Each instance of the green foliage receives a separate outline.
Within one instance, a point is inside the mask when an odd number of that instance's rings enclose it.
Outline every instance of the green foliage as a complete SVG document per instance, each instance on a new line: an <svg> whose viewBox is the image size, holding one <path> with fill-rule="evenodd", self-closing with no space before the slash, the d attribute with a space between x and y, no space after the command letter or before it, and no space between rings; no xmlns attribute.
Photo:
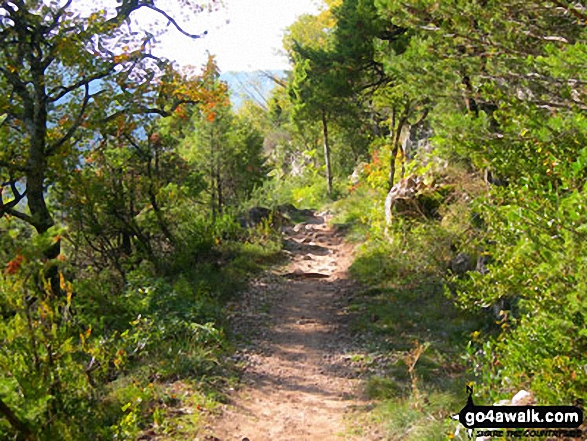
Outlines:
<svg viewBox="0 0 587 441"><path fill-rule="evenodd" d="M448 409L459 409L463 405L458 396L440 392L431 392L427 397L427 402L422 408L414 407L413 403L407 399L395 401L390 401L376 411L376 418L386 427L388 439L407 440L443 441L454 438L454 424L450 422L450 413Z"/></svg>
<svg viewBox="0 0 587 441"><path fill-rule="evenodd" d="M281 205L292 204L298 208L313 209L318 209L345 194L347 190L344 187L342 183L335 183L332 194L328 196L327 189L327 184L321 176L315 170L314 173L310 171L303 176L289 177L287 180L274 178L264 183L262 187L257 188L253 193L247 202L246 206L254 206L258 205L276 208Z"/></svg>
<svg viewBox="0 0 587 441"><path fill-rule="evenodd" d="M0 439L136 439L147 430L177 432L179 427L165 423L169 407L184 404L176 400L160 407L168 382L192 383L190 392L202 402L219 400L220 355L228 349L223 329L224 307L254 270L273 258L280 248L274 236L247 234L236 223L230 209L244 200L263 179L262 136L246 117L234 115L228 105L226 85L218 81L218 71L212 58L201 73L175 71L167 60L155 58L148 50L153 33L137 31L127 18L138 8L155 8L154 4L122 1L115 10L73 15L70 4L3 4L0 28L11 44L0 43L0 139L0 177L2 181L0 208L0 317ZM201 144L212 139L217 144L207 156ZM207 396L204 389L214 382L216 392ZM200 6L181 1L186 10ZM182 147L195 139L191 152ZM184 124L189 116L195 124Z"/></svg>
<svg viewBox="0 0 587 441"><path fill-rule="evenodd" d="M274 260L280 249L280 242L265 237L240 244L226 235L240 231L226 219L192 230L196 240L181 236L190 244L197 244L196 254L185 255L189 248L177 250L166 268L167 278L157 277L148 265L127 272L125 288L122 292L109 272L96 274L91 271L71 285L62 278L67 295L62 299L54 296L49 285L43 281L41 268L34 257L53 238L37 236L35 249L22 249L22 260L14 260L2 277L0 291L0 312L4 318L0 330L1 397L11 408L18 409L18 416L38 439L108 439L115 435L120 439L135 439L156 417L163 425L165 414L157 413L155 404L162 395L157 386L181 379L215 379L222 371L218 357L228 349L223 329L223 304L235 295L248 275L264 264ZM13 433L9 425L2 423L0 433L3 437ZM44 291L38 291L31 283L32 279L44 284ZM206 245L201 241L204 234L211 240Z"/></svg>
<svg viewBox="0 0 587 441"><path fill-rule="evenodd" d="M412 281L423 277L438 281L442 280L451 256L450 246L452 242L452 237L444 228L432 222L411 224L411 222L399 219L394 223L393 227L379 237L371 236L370 241L365 244L351 269L354 275L360 280L368 284L404 283L408 284Z"/></svg>
<svg viewBox="0 0 587 441"><path fill-rule="evenodd" d="M360 185L352 189L346 197L332 204L332 208L334 212L333 224L341 228L350 228L349 237L361 241L367 238L371 234L369 231L372 226L374 231L381 231L384 218L382 203L378 202L383 200L383 192L371 188L361 183Z"/></svg>
<svg viewBox="0 0 587 441"><path fill-rule="evenodd" d="M225 209L238 205L239 202L248 198L255 187L261 185L266 173L263 154L263 139L260 133L246 117L235 115L227 104L220 103L204 114L194 113L191 118L192 130L189 135L179 139L181 156L185 158L189 167L196 171L203 182L206 195L206 202L211 208L213 213L222 213Z"/></svg>
<svg viewBox="0 0 587 441"><path fill-rule="evenodd" d="M504 334L494 341L492 348L499 358L499 377L505 390L517 387L521 384L537 393L546 402L562 397L570 400L581 395L583 387L580 373L587 361L584 355L586 341L582 333L586 304L582 294L585 286L583 257L586 252L581 227L586 221L584 207L585 195L583 191L568 192L556 200L550 200L547 193L538 198L534 189L509 189L506 193L516 192L514 199L523 203L506 205L496 210L493 206L482 214L491 227L486 237L496 243L488 249L492 259L489 273L483 277L478 276L460 283L459 299L464 306L487 304L506 299L515 307L504 322ZM513 196L507 193L508 200Z"/></svg>
<svg viewBox="0 0 587 441"><path fill-rule="evenodd" d="M585 363L585 343L581 333L585 305L583 296L584 248L585 198L584 151L586 128L583 112L586 97L577 85L584 81L584 72L576 70L577 61L585 55L585 29L575 9L570 6L556 7L547 2L539 2L540 8L529 8L526 2L414 2L409 10L393 0L379 0L377 5L381 14L399 26L411 29L409 42L399 49L379 43L378 50L386 70L401 81L401 87L427 97L433 105L430 120L438 155L453 163L465 164L471 173L487 173L489 181L500 185L489 187L489 195L468 192L476 199L473 203L461 201L444 211L443 226L451 230L450 241L458 252L486 256L486 270L453 277L449 285L456 289L459 305L470 310L502 309L499 330L477 335L470 345L470 359L478 378L478 388L490 399L507 397L523 388L531 389L542 402L570 402L582 395L584 388L581 371Z"/></svg>
<svg viewBox="0 0 587 441"><path fill-rule="evenodd" d="M369 365L374 368L374 373L366 381L366 392L379 402L370 417L385 426L386 436L392 439L444 439L454 433L457 424L448 424L449 417L463 406L462 386L472 376L463 367L461 348L470 333L478 323L479 319L458 309L450 299L443 295L442 281L422 277L407 283L405 279L390 274L376 286L368 289L356 296L350 306L354 322L354 330L367 341L375 355ZM386 260L393 260L395 255L388 255ZM376 264L370 268L375 271Z"/></svg>
<svg viewBox="0 0 587 441"><path fill-rule="evenodd" d="M296 205L314 208L318 208L320 207L332 199L336 199L338 192L335 188L329 197L327 190L327 182L319 181L303 187L297 187L292 190L292 202Z"/></svg>
<svg viewBox="0 0 587 441"><path fill-rule="evenodd" d="M40 254L45 245L44 240L36 240L35 248L28 248L18 260L14 260L0 279L0 309L3 319L0 329L0 396L10 409L18 409L17 417L22 423L24 431L48 439L54 438L75 440L82 437L84 425L95 425L95 415L91 411L96 399L93 388L94 381L104 377L107 363L120 361L112 341L102 342L89 338L93 329L71 319L73 304L73 287L59 274L66 296L56 299L49 284L43 277L43 271L35 257L35 251ZM9 426L3 422L0 426L0 434L7 437L10 432Z"/></svg>

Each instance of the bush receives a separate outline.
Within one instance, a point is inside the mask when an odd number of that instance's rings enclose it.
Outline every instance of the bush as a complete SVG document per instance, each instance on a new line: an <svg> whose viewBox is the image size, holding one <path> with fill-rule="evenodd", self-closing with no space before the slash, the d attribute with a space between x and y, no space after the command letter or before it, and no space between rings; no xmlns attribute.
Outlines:
<svg viewBox="0 0 587 441"><path fill-rule="evenodd" d="M451 247L454 238L441 226L435 222L416 222L397 218L387 232L374 235L361 249L355 261L351 267L351 271L354 276L364 283L375 285L391 286L399 284L406 285L421 279L428 279L432 284L442 281L452 254Z"/></svg>
<svg viewBox="0 0 587 441"><path fill-rule="evenodd" d="M480 364L484 353L493 353L495 358L492 368L485 362L486 367L494 378L491 384L482 384L481 388L489 396L495 399L523 388L531 389L542 402L549 403L572 402L584 393L586 382L584 373L587 365L587 335L584 330L587 313L587 300L584 295L587 285L585 257L587 248L582 229L587 223L585 204L587 197L586 191L569 193L554 204L548 195L531 190L510 190L519 202L497 208L488 204L482 214L489 226L487 251L491 258L487 275L473 274L470 279L459 281L459 302L463 307L472 308L496 304L503 305L500 336L490 339L489 345L477 351L476 363ZM481 370L480 379L484 378Z"/></svg>

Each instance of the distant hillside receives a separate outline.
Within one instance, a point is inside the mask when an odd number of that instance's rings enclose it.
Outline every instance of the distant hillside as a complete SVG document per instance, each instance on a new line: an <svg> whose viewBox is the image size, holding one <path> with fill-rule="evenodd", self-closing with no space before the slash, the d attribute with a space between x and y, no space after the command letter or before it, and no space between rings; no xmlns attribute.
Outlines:
<svg viewBox="0 0 587 441"><path fill-rule="evenodd" d="M281 79L286 78L287 72L282 70L274 70L272 71L258 71L248 72L244 71L238 72L225 72L220 75L220 79L227 83L231 92L231 100L235 109L239 108L245 100L252 100L261 105L265 106L271 91L276 85L275 81L270 77Z"/></svg>

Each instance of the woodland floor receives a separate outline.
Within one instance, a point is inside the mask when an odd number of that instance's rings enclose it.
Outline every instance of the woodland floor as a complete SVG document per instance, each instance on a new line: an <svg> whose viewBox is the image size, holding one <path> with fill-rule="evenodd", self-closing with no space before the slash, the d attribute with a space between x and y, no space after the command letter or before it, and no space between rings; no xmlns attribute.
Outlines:
<svg viewBox="0 0 587 441"><path fill-rule="evenodd" d="M290 257L288 265L264 275L252 283L240 302L232 306L232 325L237 347L234 359L241 368L242 375L240 385L229 397L229 402L214 416L209 419L205 427L197 436L197 440L225 441L232 440L268 441L343 440L376 440L382 438L376 429L365 427L363 415L373 406L361 391L361 347L349 330L351 318L346 309L357 287L346 275L352 260L353 247L344 241L341 234L327 224L324 216L316 215L295 226L284 228L285 248Z"/></svg>

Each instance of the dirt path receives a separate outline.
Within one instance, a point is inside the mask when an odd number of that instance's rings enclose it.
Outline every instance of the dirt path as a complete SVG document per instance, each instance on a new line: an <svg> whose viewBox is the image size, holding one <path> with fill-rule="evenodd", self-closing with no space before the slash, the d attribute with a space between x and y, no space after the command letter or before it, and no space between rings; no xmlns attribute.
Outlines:
<svg viewBox="0 0 587 441"><path fill-rule="evenodd" d="M235 332L242 336L235 359L243 365L242 386L230 396L230 402L197 439L204 440L296 441L317 440L375 440L380 438L373 431L367 435L356 426L355 412L370 405L361 395L358 365L354 362L357 352L348 328L348 317L344 311L353 290L353 283L347 279L347 270L352 260L352 248L327 224L322 216L313 216L306 222L285 230L286 249L291 255L291 262L279 275L266 275L252 285L241 304L236 305L233 320Z"/></svg>

